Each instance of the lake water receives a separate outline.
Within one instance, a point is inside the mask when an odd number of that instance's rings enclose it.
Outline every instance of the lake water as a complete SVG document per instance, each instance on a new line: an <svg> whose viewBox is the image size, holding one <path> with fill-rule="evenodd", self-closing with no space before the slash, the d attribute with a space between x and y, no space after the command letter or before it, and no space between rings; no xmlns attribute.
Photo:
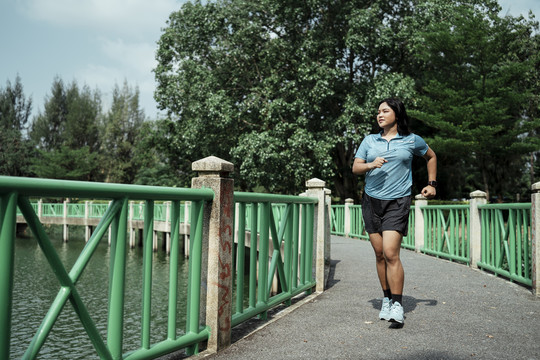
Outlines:
<svg viewBox="0 0 540 360"><path fill-rule="evenodd" d="M14 284L10 359L19 359L25 352L60 288L59 283L34 238L17 238L15 247ZM109 248L106 235L96 250L76 286L83 302L106 343L107 331L109 269ZM89 338L73 308L68 300L39 354L38 359L99 359ZM124 352L140 348L142 301L142 272L143 266L142 248L128 249L126 265L126 287L124 317ZM151 341L153 343L166 339L167 326L169 268L169 256L161 249L153 254ZM51 230L51 239L65 267L69 271L85 245L84 238L71 228L72 238L65 244L61 239L61 235ZM180 256L179 270L177 327L179 336L185 327L186 295L188 272L188 261Z"/></svg>

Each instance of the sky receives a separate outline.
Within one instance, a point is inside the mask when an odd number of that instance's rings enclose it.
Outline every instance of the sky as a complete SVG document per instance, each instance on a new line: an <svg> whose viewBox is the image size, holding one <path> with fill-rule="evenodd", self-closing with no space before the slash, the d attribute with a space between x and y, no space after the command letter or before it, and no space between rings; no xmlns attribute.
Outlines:
<svg viewBox="0 0 540 360"><path fill-rule="evenodd" d="M7 81L14 83L17 75L21 78L25 96L33 99L33 116L42 110L56 76L67 84L75 80L80 87L85 85L100 91L106 109L112 98L112 91L116 85L122 87L125 81L133 88L138 87L140 94L140 105L148 118L156 118L159 112L153 97L156 84L152 70L156 67L155 53L160 36L170 14L180 9L185 0L0 0L0 88L5 88ZM540 21L540 0L499 0L503 8L501 15L527 15L530 8L535 15L536 19Z"/></svg>

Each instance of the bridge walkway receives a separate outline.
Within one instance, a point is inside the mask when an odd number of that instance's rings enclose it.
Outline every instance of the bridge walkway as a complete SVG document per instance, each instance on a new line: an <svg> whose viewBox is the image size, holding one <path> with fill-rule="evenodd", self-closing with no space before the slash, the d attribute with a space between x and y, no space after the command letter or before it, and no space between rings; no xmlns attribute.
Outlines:
<svg viewBox="0 0 540 360"><path fill-rule="evenodd" d="M390 323L377 319L382 295L376 274L374 256L368 241L332 236L332 263L327 289L324 293L307 297L295 305L270 315L268 320L238 328L232 345L218 354L206 355L202 353L192 359L347 359L540 359L540 300L534 297L529 289L467 266L402 249L401 255L405 273L404 305L406 318L404 328L394 329ZM263 325L255 331L249 328Z"/></svg>

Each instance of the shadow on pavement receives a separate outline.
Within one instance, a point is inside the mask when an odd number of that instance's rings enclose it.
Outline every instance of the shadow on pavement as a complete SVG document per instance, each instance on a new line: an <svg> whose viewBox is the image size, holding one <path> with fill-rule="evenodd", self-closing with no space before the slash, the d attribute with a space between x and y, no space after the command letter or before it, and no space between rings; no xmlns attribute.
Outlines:
<svg viewBox="0 0 540 360"><path fill-rule="evenodd" d="M423 303L427 303L424 305L431 306L437 306L437 300L431 299L417 299L411 296L403 295L403 307L405 313L410 312L415 310L418 304ZM382 298L377 298L369 300L369 301L375 309L380 309L382 305Z"/></svg>

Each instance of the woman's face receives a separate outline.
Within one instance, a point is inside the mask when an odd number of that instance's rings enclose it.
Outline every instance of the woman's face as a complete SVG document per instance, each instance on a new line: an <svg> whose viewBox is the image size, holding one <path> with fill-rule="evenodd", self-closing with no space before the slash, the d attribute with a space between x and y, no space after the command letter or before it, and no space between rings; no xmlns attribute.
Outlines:
<svg viewBox="0 0 540 360"><path fill-rule="evenodd" d="M379 106L377 118L378 123L381 128L390 128L397 125L397 122L396 115L393 109L385 102Z"/></svg>

